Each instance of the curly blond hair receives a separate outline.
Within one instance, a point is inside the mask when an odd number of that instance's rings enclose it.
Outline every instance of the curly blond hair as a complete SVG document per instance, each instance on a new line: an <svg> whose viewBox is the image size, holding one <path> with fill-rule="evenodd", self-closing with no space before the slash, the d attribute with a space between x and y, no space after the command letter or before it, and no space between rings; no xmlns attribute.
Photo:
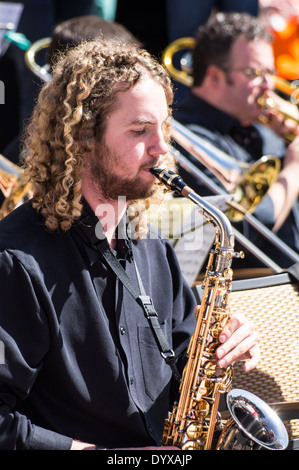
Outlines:
<svg viewBox="0 0 299 470"><path fill-rule="evenodd" d="M91 150L92 142L102 140L105 130L105 119L111 110L115 101L117 92L129 90L142 76L147 75L157 81L163 87L170 112L173 95L170 78L164 69L148 52L132 45L122 45L112 41L105 43L95 40L83 43L71 50L59 61L54 69L52 80L44 85L40 92L31 120L27 128L24 150L24 173L32 185L33 207L43 215L46 227L51 230L61 229L67 231L81 214L82 208L81 177L83 166L84 154ZM140 234L142 234L142 213L149 207L150 199L143 201L131 201L131 213L140 214ZM163 188L157 183L155 192L151 199L162 200ZM169 168L174 169L174 163L170 154L163 158L163 164ZM165 135L165 140L169 141L169 135Z"/></svg>

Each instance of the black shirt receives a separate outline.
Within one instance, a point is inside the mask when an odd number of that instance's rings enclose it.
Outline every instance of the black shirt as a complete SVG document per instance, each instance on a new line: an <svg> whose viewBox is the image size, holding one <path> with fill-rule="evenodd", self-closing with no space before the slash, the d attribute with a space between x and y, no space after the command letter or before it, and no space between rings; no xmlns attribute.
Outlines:
<svg viewBox="0 0 299 470"><path fill-rule="evenodd" d="M0 365L0 449L70 449L72 439L112 447L159 445L167 410L172 405L171 388L171 370L162 358L141 308L101 259L100 253L94 249L89 238L98 222L93 213L86 214L66 233L54 233L46 230L42 219L28 202L14 211L0 222L0 340L4 346L4 363ZM133 255L140 272L146 293L152 297L162 328L180 363L194 328L194 296L181 275L177 260L170 244L152 229L144 240L132 242L132 255L125 239L120 241L117 253L132 281L137 284Z"/></svg>
<svg viewBox="0 0 299 470"><path fill-rule="evenodd" d="M285 143L271 129L260 123L254 123L253 125L244 127L235 118L211 105L204 100L194 95L189 91L186 99L179 109L174 112L174 118L197 134L213 144L217 148L223 151L238 161L252 164L258 160L264 155L273 155L283 160L286 150ZM254 243L280 266L285 268L291 265L292 261L264 238L246 222L235 224L238 230ZM276 234L295 251L299 252L299 212L296 203L282 227ZM254 212L254 216L271 230L275 222L273 204L270 197L266 195ZM203 196L211 195L210 190L182 167L180 172L184 180L197 192ZM217 184L224 189L219 180L192 155L187 155L191 162L203 171ZM181 147L181 151L186 154Z"/></svg>

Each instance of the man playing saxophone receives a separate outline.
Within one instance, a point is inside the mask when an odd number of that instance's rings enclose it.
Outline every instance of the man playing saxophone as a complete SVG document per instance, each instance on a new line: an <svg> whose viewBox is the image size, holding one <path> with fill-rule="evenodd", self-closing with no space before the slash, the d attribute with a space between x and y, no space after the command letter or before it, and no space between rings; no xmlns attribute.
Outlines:
<svg viewBox="0 0 299 470"><path fill-rule="evenodd" d="M52 80L43 87L27 130L25 172L32 185L32 199L15 210L0 222L0 273L1 277L0 340L4 345L4 359L0 367L0 449L54 449L155 448L161 444L164 421L178 386L174 373L182 370L186 350L195 326L195 300L180 271L174 252L167 239L146 223L145 212L151 202L162 202L164 191L150 170L160 164L174 168L168 152L168 121L172 99L172 88L167 72L144 51L112 41L106 44L90 41L69 52L56 66ZM236 312L222 331L217 355L220 367L242 359L246 371L253 369L259 361L258 339L253 325ZM111 259L128 277L141 295L135 298L123 283L122 274L114 274ZM149 322L151 318L169 347L170 355L162 354ZM149 309L144 313L145 300Z"/></svg>

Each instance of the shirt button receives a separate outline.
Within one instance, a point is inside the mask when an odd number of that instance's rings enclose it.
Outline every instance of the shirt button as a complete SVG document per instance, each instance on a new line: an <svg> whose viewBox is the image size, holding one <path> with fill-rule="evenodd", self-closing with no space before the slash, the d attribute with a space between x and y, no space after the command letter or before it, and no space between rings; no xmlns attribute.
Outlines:
<svg viewBox="0 0 299 470"><path fill-rule="evenodd" d="M121 335L123 335L127 332L126 331L124 327L120 327L120 331Z"/></svg>
<svg viewBox="0 0 299 470"><path fill-rule="evenodd" d="M132 377L130 377L130 383L132 386L134 382L134 378Z"/></svg>

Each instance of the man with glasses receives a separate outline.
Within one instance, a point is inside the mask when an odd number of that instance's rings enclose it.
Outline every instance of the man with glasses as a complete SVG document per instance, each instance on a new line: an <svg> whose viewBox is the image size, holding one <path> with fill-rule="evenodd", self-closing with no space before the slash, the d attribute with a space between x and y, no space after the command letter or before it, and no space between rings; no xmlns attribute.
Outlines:
<svg viewBox="0 0 299 470"><path fill-rule="evenodd" d="M266 196L253 214L293 249L299 251L299 215L295 206L299 189L299 138L295 138L288 146L283 136L289 126L297 134L297 129L272 111L268 111L269 117L276 125L276 132L258 121L263 111L260 105L260 98L265 95L273 95L275 67L271 36L262 26L257 18L244 13L218 13L199 29L192 59L193 84L184 103L174 113L175 119L187 126L194 132L210 142L215 146L241 162L252 164L262 156L270 154L282 159L281 170L277 180L271 187ZM238 228L277 263L284 268L293 263L283 255L246 223L242 222ZM203 195L208 194L208 190L188 174L185 170L181 169L182 175L193 188ZM192 156L188 154L188 158L223 188L218 179ZM227 191L233 182L228 182ZM252 260L255 266L257 260Z"/></svg>

